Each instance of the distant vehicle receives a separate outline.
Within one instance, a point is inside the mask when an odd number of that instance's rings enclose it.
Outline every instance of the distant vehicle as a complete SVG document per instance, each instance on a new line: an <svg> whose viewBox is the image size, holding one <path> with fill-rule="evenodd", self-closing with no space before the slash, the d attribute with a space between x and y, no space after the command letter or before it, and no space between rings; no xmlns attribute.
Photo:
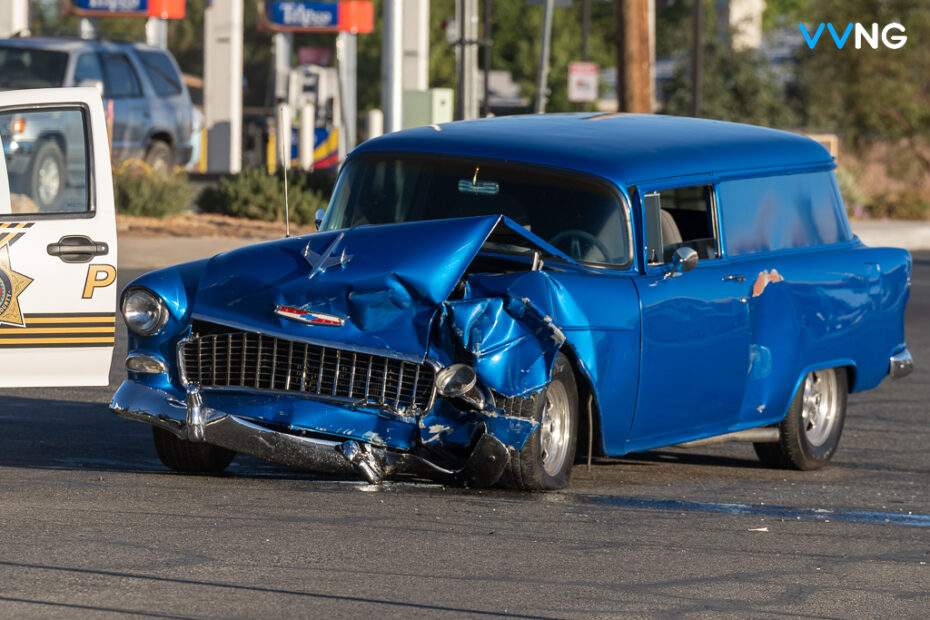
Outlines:
<svg viewBox="0 0 930 620"><path fill-rule="evenodd" d="M112 115L108 120L112 125L112 156L115 164L130 158L142 159L157 172L168 172L176 165L183 166L191 158L192 103L178 67L170 52L142 44L106 42L63 38L17 38L0 40L0 90L34 89L51 87L92 86L97 87ZM33 123L0 127L5 147L7 166L32 197L40 199L40 207L54 208L61 197L51 180L58 178L57 169L65 167L69 148L67 138L54 123L48 125ZM43 178L50 181L42 188Z"/></svg>
<svg viewBox="0 0 930 620"><path fill-rule="evenodd" d="M851 232L827 149L807 137L748 125L654 115L579 114L514 116L443 124L396 132L364 142L345 161L317 234L264 243L143 275L122 292L122 310L129 333L128 376L110 405L120 415L153 425L155 446L165 466L187 472L221 472L237 452L308 468L352 467L372 483L394 473L413 472L477 486L495 484L520 489L558 489L568 484L577 449L612 456L707 439L752 441L760 460L769 466L807 470L825 466L839 445L848 395L911 372L913 363L904 338L904 310L909 295L911 258L904 249L867 247Z"/></svg>

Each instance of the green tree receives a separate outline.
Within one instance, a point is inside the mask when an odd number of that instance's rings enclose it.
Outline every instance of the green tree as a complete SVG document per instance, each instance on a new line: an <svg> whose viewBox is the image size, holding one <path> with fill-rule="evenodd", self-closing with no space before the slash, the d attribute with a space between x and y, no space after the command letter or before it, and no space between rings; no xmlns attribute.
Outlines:
<svg viewBox="0 0 930 620"><path fill-rule="evenodd" d="M705 44L704 51L701 110L703 116L716 119L783 127L795 124L796 118L787 102L785 88L776 80L766 59L753 50L733 51L723 42L711 37ZM677 115L690 115L692 108L692 79L690 58L678 63L673 78L664 86L665 113Z"/></svg>
<svg viewBox="0 0 930 620"><path fill-rule="evenodd" d="M867 138L915 139L930 134L930 57L927 53L926 42L930 37L930 15L925 0L819 0L811 10L810 24L833 23L841 34L847 23L861 22L867 26L875 22L881 27L894 21L906 27L907 43L899 49L889 49L881 45L874 50L865 43L861 49L855 49L852 33L842 49L838 49L826 30L814 50L805 46L800 49L797 82L807 125L835 130L842 133L854 143Z"/></svg>

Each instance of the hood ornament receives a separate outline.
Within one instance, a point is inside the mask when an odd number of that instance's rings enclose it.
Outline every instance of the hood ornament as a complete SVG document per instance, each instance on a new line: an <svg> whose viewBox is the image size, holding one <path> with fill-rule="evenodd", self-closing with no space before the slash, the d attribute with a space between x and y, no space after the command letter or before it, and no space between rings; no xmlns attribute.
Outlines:
<svg viewBox="0 0 930 620"><path fill-rule="evenodd" d="M312 241L308 242L303 252L303 257L312 269L308 279L310 279L322 273L328 268L338 265L342 269L353 257L353 255L347 255L345 247L342 252L338 257L333 255L337 247L344 237L344 233L340 233L329 245L322 253L316 253L311 248Z"/></svg>
<svg viewBox="0 0 930 620"><path fill-rule="evenodd" d="M307 311L302 309L288 306L276 305L274 313L280 317L313 325L330 326L335 326L342 327L345 323L346 317L316 312Z"/></svg>

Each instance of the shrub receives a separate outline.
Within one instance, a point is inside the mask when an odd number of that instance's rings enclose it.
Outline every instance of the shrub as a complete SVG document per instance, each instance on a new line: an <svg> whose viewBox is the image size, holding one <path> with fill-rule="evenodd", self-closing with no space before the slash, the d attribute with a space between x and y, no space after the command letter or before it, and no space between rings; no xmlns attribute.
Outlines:
<svg viewBox="0 0 930 620"><path fill-rule="evenodd" d="M142 161L128 160L114 172L114 187L116 210L121 214L162 218L168 215L180 214L188 210L191 197L191 190L187 177L183 173L171 176L158 175Z"/></svg>
<svg viewBox="0 0 930 620"><path fill-rule="evenodd" d="M236 175L222 178L216 187L207 187L196 201L201 211L268 221L284 222L284 193L283 174L280 170L274 175L270 175L262 168L248 168ZM291 221L300 224L309 224L313 222L317 210L327 206L332 187L332 179L323 173L309 174L294 170L288 170L288 199Z"/></svg>
<svg viewBox="0 0 930 620"><path fill-rule="evenodd" d="M864 213L863 208L871 202L869 197L859 184L857 178L858 174L858 170L849 166L841 165L836 170L836 178L844 202L850 214L859 217Z"/></svg>
<svg viewBox="0 0 930 620"><path fill-rule="evenodd" d="M930 202L928 202L927 197L916 192L910 191L875 199L868 209L872 217L906 220L925 220L930 213Z"/></svg>

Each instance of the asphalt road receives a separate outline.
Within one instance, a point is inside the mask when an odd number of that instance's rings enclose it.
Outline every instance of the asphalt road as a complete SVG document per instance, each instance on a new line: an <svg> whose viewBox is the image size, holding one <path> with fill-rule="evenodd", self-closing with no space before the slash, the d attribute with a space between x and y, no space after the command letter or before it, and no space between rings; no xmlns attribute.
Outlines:
<svg viewBox="0 0 930 620"><path fill-rule="evenodd" d="M240 456L222 478L169 474L156 459L148 426L116 418L106 405L124 374L125 337L119 338L108 389L6 390L0 403L0 618L57 617L252 618L271 617L707 617L927 618L930 613L930 444L927 413L930 394L930 254L916 256L907 337L918 367L910 377L850 398L844 438L830 466L819 472L777 471L759 466L749 445L737 444L692 450L668 449L576 467L567 492L540 494L476 491L407 482L371 487L357 481L319 477Z"/></svg>

